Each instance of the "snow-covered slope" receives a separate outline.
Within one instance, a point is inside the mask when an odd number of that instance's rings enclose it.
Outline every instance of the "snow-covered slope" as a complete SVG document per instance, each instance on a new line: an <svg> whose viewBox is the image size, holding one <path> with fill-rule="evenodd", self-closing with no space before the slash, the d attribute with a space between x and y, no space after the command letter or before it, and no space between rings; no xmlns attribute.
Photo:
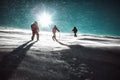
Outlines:
<svg viewBox="0 0 120 80"><path fill-rule="evenodd" d="M119 79L120 69L117 67L120 67L120 62L119 64L120 58L120 38L118 37L110 37L91 35L84 35L78 34L78 37L74 37L73 34L65 33L57 33L57 41L52 40L52 33L50 32L40 32L40 40L36 42L36 36L34 41L30 41L31 37L31 31L27 30L13 29L0 29L0 79L3 80L114 80Z"/></svg>

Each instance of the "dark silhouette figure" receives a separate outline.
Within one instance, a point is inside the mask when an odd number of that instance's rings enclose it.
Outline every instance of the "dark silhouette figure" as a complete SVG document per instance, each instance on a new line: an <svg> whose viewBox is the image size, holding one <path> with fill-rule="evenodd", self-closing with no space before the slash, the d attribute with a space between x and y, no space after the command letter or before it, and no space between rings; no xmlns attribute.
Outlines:
<svg viewBox="0 0 120 80"><path fill-rule="evenodd" d="M74 27L72 31L74 32L74 37L77 37L77 31L78 31L76 27Z"/></svg>
<svg viewBox="0 0 120 80"><path fill-rule="evenodd" d="M56 25L55 25L52 30L53 34L52 38L53 40L57 40L56 37L56 31L60 32L60 31L57 27Z"/></svg>
<svg viewBox="0 0 120 80"><path fill-rule="evenodd" d="M31 40L35 40L34 39L35 34L37 36L37 40L39 40L39 30L38 23L36 21L31 25L32 35Z"/></svg>
<svg viewBox="0 0 120 80"><path fill-rule="evenodd" d="M25 56L27 52L33 44L37 42L38 41L33 42L29 41L25 43L14 50L10 53L4 56L3 57L3 58L0 62L0 80L9 80L9 79L16 69L20 63L21 63Z"/></svg>

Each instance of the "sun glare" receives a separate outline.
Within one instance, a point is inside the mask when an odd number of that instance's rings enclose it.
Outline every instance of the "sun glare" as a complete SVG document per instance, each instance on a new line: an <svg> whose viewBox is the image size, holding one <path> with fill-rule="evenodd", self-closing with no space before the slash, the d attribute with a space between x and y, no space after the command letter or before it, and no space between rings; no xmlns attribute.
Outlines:
<svg viewBox="0 0 120 80"><path fill-rule="evenodd" d="M44 12L44 13L39 16L38 17L38 21L42 27L49 27L50 24L52 24L51 15L49 15L49 14Z"/></svg>

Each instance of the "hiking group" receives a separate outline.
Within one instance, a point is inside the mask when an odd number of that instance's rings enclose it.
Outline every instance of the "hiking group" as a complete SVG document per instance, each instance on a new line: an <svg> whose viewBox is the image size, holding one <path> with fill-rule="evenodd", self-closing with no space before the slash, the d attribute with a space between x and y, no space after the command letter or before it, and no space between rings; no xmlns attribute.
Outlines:
<svg viewBox="0 0 120 80"><path fill-rule="evenodd" d="M36 21L31 25L32 37L31 35L31 40L34 40L35 34L37 38L37 42L39 39L39 29L37 21ZM59 33L60 31L55 24L54 27L52 29L53 36L52 37L53 40L57 40L56 38L56 34L57 30ZM78 31L76 27L75 26L72 30L74 33L74 37L77 37L77 31Z"/></svg>

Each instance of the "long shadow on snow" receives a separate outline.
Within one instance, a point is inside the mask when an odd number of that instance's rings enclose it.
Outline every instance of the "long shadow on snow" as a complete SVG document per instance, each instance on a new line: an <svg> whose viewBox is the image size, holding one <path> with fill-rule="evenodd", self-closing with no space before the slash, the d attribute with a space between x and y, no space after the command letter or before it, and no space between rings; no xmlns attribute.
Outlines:
<svg viewBox="0 0 120 80"><path fill-rule="evenodd" d="M0 63L0 80L8 80L16 69L21 62L24 58L27 52L34 43L36 43L36 41L34 42L29 41L25 43L20 46L11 52L7 55L4 56Z"/></svg>
<svg viewBox="0 0 120 80"><path fill-rule="evenodd" d="M116 80L120 79L120 67L119 63L120 59L118 59L119 61L114 64L115 60L114 62L114 59L119 57L114 55L114 54L118 54L120 51L115 51L95 48L88 48L83 46L77 45L71 45L67 47L71 48L69 50L65 50L61 51L62 57L61 59L68 63L69 65L69 66L68 70L69 78L68 80ZM106 62L106 59L107 57L112 57L113 55L113 63L111 59L110 61L109 63L109 58L108 58Z"/></svg>

